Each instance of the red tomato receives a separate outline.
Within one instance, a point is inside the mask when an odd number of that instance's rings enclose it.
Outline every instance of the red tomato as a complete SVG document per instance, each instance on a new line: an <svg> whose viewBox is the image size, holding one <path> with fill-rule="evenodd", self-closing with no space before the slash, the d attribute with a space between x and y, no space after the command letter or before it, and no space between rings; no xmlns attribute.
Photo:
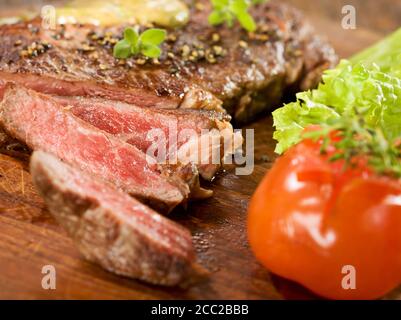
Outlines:
<svg viewBox="0 0 401 320"><path fill-rule="evenodd" d="M291 149L278 160L259 186L250 203L248 222L248 234L251 247L258 260L273 273L298 282L321 296L334 299L373 299L383 296L401 283L401 185L399 181L388 177L376 175L365 165L366 161L359 160L355 168L345 170L343 161L329 162L328 157L320 154L320 143L306 140Z"/></svg>

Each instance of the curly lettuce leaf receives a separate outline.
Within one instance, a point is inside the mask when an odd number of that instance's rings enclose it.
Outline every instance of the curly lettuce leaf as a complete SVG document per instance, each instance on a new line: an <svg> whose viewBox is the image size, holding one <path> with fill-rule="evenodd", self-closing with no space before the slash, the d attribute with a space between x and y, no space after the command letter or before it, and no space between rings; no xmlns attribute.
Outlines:
<svg viewBox="0 0 401 320"><path fill-rule="evenodd" d="M367 124L373 128L380 126L388 139L401 136L401 79L382 72L377 65L366 66L361 63L354 64L343 59L336 69L326 71L323 77L323 83L315 90L297 94L297 101L286 105L273 113L275 130L274 137L278 142L276 152L280 154L301 140L301 135L304 128L310 125L328 124L333 120L339 117L351 116L356 112L363 112Z"/></svg>
<svg viewBox="0 0 401 320"><path fill-rule="evenodd" d="M370 65L375 64L379 66L382 72L401 78L401 28L388 37L371 47L357 54L349 60L353 63L357 63L362 62L366 65Z"/></svg>
<svg viewBox="0 0 401 320"><path fill-rule="evenodd" d="M339 118L340 114L333 109L323 104L315 103L310 97L310 92L302 92L297 95L297 102L290 103L281 108L280 108L273 112L274 126L276 130L274 133L273 138L278 141L275 151L280 154L285 151L293 145L298 143L303 129L309 125L316 124L324 122L328 122L333 119Z"/></svg>
<svg viewBox="0 0 401 320"><path fill-rule="evenodd" d="M274 123L276 130L273 137L278 141L276 152L281 154L293 145L300 141L303 129L309 125L315 125L327 123L339 117L352 116L352 112L364 111L367 124L374 128L380 125L388 139L401 137L401 91L400 87L401 71L401 28L384 40L354 56L348 61L342 61L337 68L325 72L322 84L315 90L297 94L297 101L286 105L273 113Z"/></svg>

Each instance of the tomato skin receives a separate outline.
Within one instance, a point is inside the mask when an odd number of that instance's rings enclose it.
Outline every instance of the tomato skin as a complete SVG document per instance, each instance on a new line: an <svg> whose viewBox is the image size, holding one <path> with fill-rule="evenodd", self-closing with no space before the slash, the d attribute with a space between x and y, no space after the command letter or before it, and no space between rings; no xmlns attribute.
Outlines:
<svg viewBox="0 0 401 320"><path fill-rule="evenodd" d="M251 247L257 259L269 270L281 276L298 282L321 296L333 299L373 299L381 297L401 283L401 182L390 178L377 176L363 164L354 169L343 170L342 161L329 162L326 156L321 156L319 143L307 140L288 150L285 155L278 159L259 186L250 202L248 217L248 236ZM355 267L356 289L345 290L341 285L346 274L342 273L343 267L349 265Z"/></svg>

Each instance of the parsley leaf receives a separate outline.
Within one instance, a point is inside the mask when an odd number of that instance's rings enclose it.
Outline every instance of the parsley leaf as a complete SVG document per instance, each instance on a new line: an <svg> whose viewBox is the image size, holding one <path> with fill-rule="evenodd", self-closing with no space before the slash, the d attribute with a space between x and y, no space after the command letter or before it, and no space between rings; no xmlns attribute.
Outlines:
<svg viewBox="0 0 401 320"><path fill-rule="evenodd" d="M159 46L163 43L167 35L166 31L162 29L149 29L145 31L140 35L137 29L131 28L126 28L124 32L124 38L120 41L114 46L113 55L117 58L124 59L141 54L147 57L152 58L157 58L161 56L162 51Z"/></svg>

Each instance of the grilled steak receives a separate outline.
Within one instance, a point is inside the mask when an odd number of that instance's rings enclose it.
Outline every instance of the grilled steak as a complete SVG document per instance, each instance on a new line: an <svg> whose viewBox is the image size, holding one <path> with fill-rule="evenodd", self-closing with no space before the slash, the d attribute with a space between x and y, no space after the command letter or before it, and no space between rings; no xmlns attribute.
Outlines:
<svg viewBox="0 0 401 320"><path fill-rule="evenodd" d="M221 165L221 158L225 158L223 153L219 159L212 159L212 147L219 148L222 152L224 147L221 142L224 138L226 144L230 144L233 139L233 128L229 122L230 117L225 114L209 111L170 109L140 108L134 105L104 99L83 97L53 97L69 109L74 115L98 128L111 134L119 139L135 146L146 153L159 143L162 150L160 162L174 162L187 163L192 160L196 163L200 174L204 179L211 180ZM191 151L191 143L201 144L202 139L208 139L209 143L205 144L207 148L210 148L205 157L210 156L203 164L200 157L202 151L206 152L208 150L199 150L199 159L183 159L182 154L186 154L186 150ZM222 137L215 142L210 138L214 134ZM159 137L163 133L164 140Z"/></svg>
<svg viewBox="0 0 401 320"><path fill-rule="evenodd" d="M237 26L231 29L225 26L215 27L208 26L207 17L210 12L209 1L201 1L204 9L194 5L195 1L189 1L191 8L191 20L186 27L176 30L169 30L169 41L163 44L163 55L157 62L134 58L119 60L112 57L112 47L122 33L123 27L115 27L106 29L89 26L70 25L60 26L54 31L41 29L40 20L0 27L0 79L18 82L38 91L60 95L95 96L132 103L141 107L184 108L205 108L219 110L221 103L239 121L248 121L258 114L278 103L287 89L305 89L315 86L320 78L322 70L334 65L337 59L331 47L317 36L298 11L278 1L273 1L255 6L252 12L259 26L257 32L249 34Z"/></svg>
<svg viewBox="0 0 401 320"><path fill-rule="evenodd" d="M186 281L197 273L198 268L195 263L195 256L190 233L185 229L177 224L166 219L127 195L92 177L81 171L74 169L50 155L43 152L34 152L31 161L31 172L33 181L37 189L43 197L50 211L57 220L74 240L83 256L87 259L100 265L110 271L118 274L143 280L154 284L167 285L176 285Z"/></svg>
<svg viewBox="0 0 401 320"><path fill-rule="evenodd" d="M48 152L73 165L111 182L128 193L150 203L154 207L164 212L168 212L176 206L184 201L188 195L187 185L177 179L168 179L161 174L156 164L152 164L143 152L131 145L119 140L72 115L69 111L61 108L57 101L48 96L11 84L5 91L2 103L0 105L0 124L9 135L18 139L34 150L40 150Z"/></svg>

